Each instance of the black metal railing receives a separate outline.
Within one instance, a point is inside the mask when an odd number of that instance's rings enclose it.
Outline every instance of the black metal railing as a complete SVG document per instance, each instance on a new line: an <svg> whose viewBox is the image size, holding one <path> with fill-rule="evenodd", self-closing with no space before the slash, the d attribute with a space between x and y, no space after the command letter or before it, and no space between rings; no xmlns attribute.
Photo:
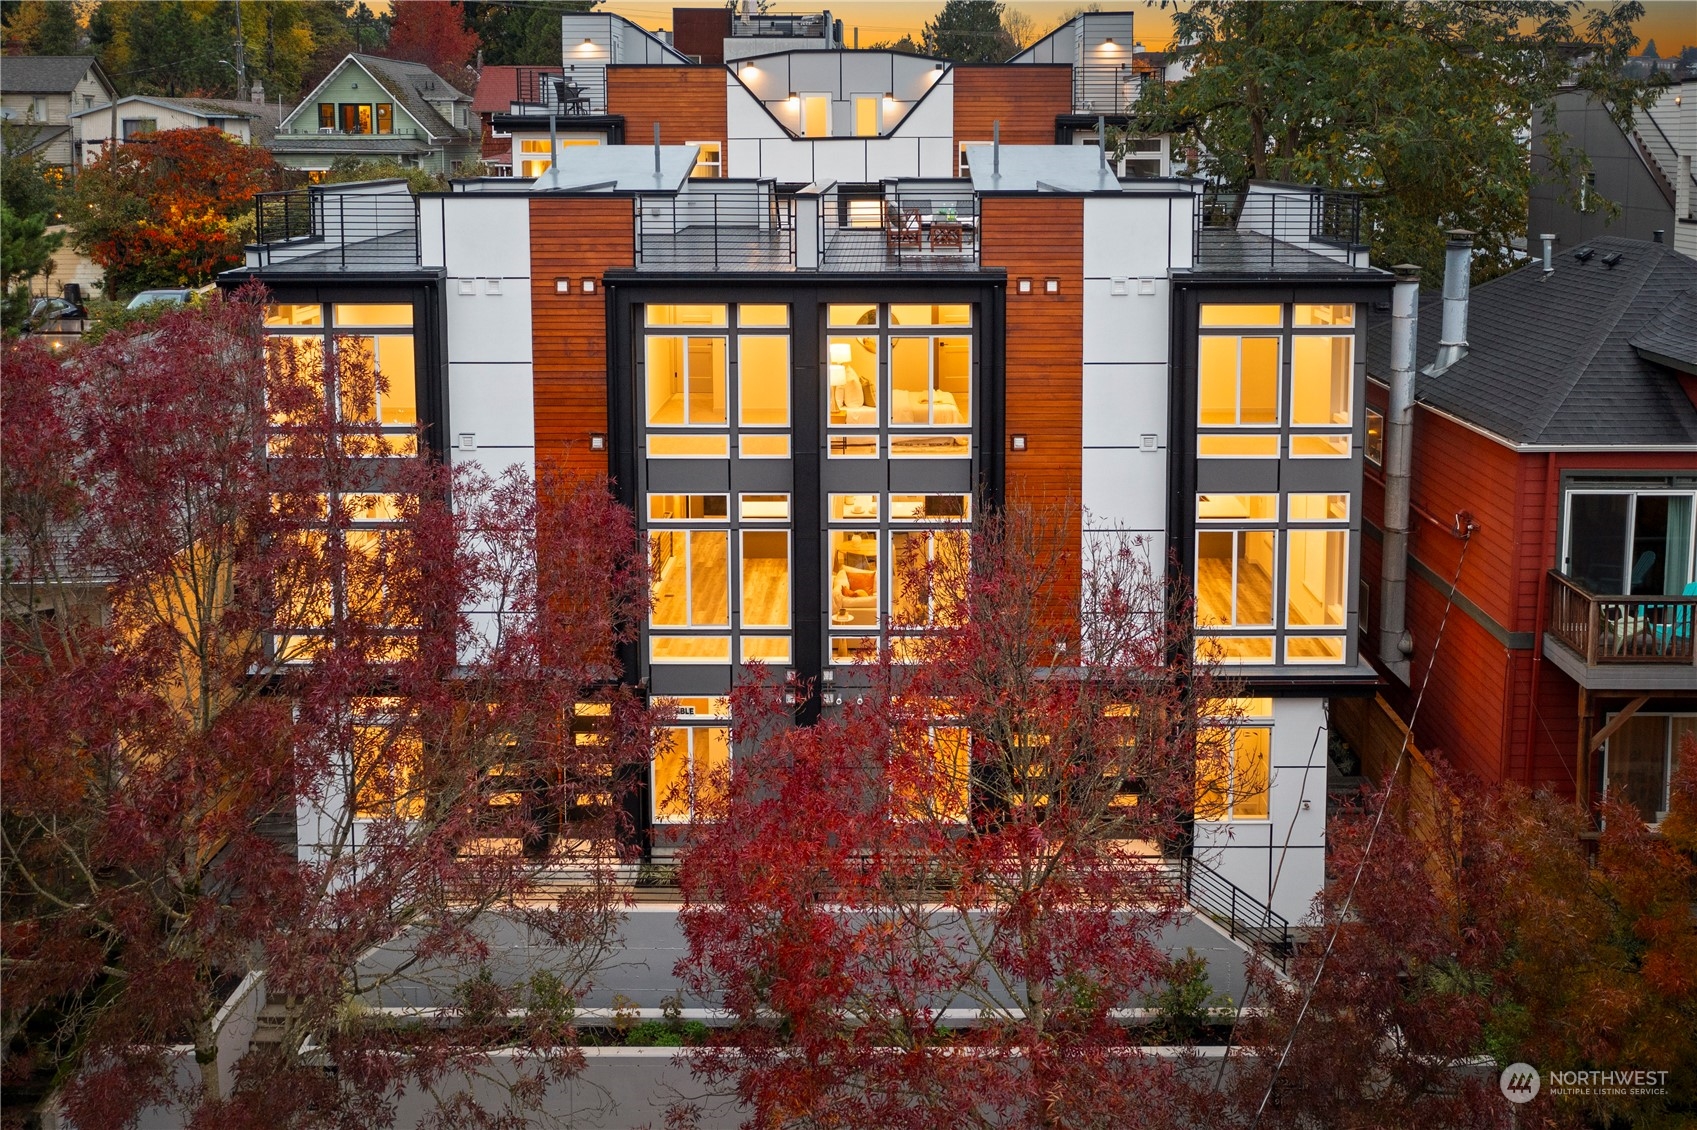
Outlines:
<svg viewBox="0 0 1697 1130"><path fill-rule="evenodd" d="M1198 268L1269 269L1300 267L1318 257L1351 266L1362 241L1362 201L1356 193L1331 190L1251 191L1245 193L1218 191L1204 192L1197 209L1194 246Z"/></svg>
<svg viewBox="0 0 1697 1130"><path fill-rule="evenodd" d="M674 194L638 197L635 212L636 265L640 269L655 270L674 269L755 270L792 267L795 261L794 211L790 201L778 195L774 181L723 183Z"/></svg>
<svg viewBox="0 0 1697 1130"><path fill-rule="evenodd" d="M404 185L389 191L329 191L313 189L261 194L256 197L256 242L260 252L260 266L268 267L311 257L313 266L322 269L361 270L417 266L420 253L417 200Z"/></svg>
<svg viewBox="0 0 1697 1130"><path fill-rule="evenodd" d="M515 92L511 107L513 113L523 115L545 115L580 116L601 112L605 107L605 69L599 65L587 64L565 68L524 67L517 70Z"/></svg>
<svg viewBox="0 0 1697 1130"><path fill-rule="evenodd" d="M1235 940L1241 941L1284 970L1294 950L1294 941L1288 921L1193 856L1181 861L1179 876L1183 897L1188 904L1220 925Z"/></svg>
<svg viewBox="0 0 1697 1130"><path fill-rule="evenodd" d="M826 37L828 30L826 16L819 14L775 14L738 18L733 21L732 30L733 37L770 37L813 38Z"/></svg>
<svg viewBox="0 0 1697 1130"><path fill-rule="evenodd" d="M899 182L886 183L881 217L886 256L898 263L947 257L977 262L981 229L977 194L969 188L917 185L904 188Z"/></svg>
<svg viewBox="0 0 1697 1130"><path fill-rule="evenodd" d="M256 244L267 245L310 236L313 232L311 203L309 191L304 189L258 194L255 199L256 215Z"/></svg>

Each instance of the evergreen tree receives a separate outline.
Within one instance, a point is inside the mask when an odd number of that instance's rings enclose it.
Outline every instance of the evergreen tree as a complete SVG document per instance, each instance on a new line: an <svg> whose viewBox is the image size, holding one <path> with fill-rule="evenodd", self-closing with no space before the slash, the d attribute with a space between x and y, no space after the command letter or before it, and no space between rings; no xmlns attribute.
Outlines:
<svg viewBox="0 0 1697 1130"><path fill-rule="evenodd" d="M485 63L493 65L559 65L562 56L561 15L590 11L598 0L537 0L533 3L514 0L467 0L464 4L466 26L477 33L483 44Z"/></svg>
<svg viewBox="0 0 1697 1130"><path fill-rule="evenodd" d="M923 27L923 44L927 53L962 63L1000 63L1017 52L1017 46L1003 23L1005 4L991 0L947 0L938 15Z"/></svg>

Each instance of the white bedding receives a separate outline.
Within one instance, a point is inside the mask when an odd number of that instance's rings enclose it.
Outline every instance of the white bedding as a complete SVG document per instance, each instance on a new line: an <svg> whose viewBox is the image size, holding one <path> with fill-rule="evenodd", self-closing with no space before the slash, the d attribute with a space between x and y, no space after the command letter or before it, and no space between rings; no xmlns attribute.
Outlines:
<svg viewBox="0 0 1697 1130"><path fill-rule="evenodd" d="M939 425L957 425L962 422L961 415L952 394L946 391L932 390L929 395L935 400L931 417L927 421L927 393L894 389L891 407L891 424L921 424L929 422Z"/></svg>

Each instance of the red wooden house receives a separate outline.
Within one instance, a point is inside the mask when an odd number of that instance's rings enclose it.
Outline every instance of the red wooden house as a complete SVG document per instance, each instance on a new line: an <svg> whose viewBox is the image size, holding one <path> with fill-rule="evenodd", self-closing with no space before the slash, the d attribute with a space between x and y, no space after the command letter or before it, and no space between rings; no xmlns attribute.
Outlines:
<svg viewBox="0 0 1697 1130"><path fill-rule="evenodd" d="M1682 736L1697 729L1697 668L1694 664L1693 514L1697 496L1697 264L1659 243L1600 238L1477 288L1467 301L1465 354L1441 373L1425 363L1439 351L1438 298L1422 304L1419 316L1407 587L1406 680L1380 655L1392 705L1406 717L1430 668L1428 695L1416 721L1416 741L1488 780L1513 780L1591 803L1606 790L1625 796L1653 823L1666 808L1667 781ZM1379 613L1385 479L1381 444L1369 439L1365 492L1368 524L1362 572L1375 624ZM1390 325L1381 323L1369 336L1369 430L1382 426L1390 367ZM1432 654L1470 520L1474 527L1437 658Z"/></svg>

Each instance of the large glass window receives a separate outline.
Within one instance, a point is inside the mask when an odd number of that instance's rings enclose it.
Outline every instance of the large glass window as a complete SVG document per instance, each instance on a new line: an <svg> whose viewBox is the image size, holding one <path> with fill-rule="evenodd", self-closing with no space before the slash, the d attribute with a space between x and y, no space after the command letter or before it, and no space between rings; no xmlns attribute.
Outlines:
<svg viewBox="0 0 1697 1130"><path fill-rule="evenodd" d="M777 336L746 336L739 337L739 425L746 427L787 426L790 421L789 401L790 379L789 338Z"/></svg>
<svg viewBox="0 0 1697 1130"><path fill-rule="evenodd" d="M790 577L789 532L782 530L742 530L741 535L741 624L745 627L788 627L790 622Z"/></svg>
<svg viewBox="0 0 1697 1130"><path fill-rule="evenodd" d="M731 763L728 727L721 726L681 726L663 729L656 744L652 765L652 816L655 823L686 823L711 811L724 794Z"/></svg>
<svg viewBox="0 0 1697 1130"><path fill-rule="evenodd" d="M879 424L878 401L879 382L878 361L878 339L874 337L830 337L828 341L829 420L832 426L851 427L874 427Z"/></svg>
<svg viewBox="0 0 1697 1130"><path fill-rule="evenodd" d="M1196 602L1198 626L1207 627L1269 627L1273 625L1275 555L1274 550L1277 533L1273 530L1209 530L1197 533Z"/></svg>
<svg viewBox="0 0 1697 1130"><path fill-rule="evenodd" d="M830 537L831 566L830 581L830 599L831 621L834 626L876 627L880 619L880 585L879 536L876 531L832 531Z"/></svg>
<svg viewBox="0 0 1697 1130"><path fill-rule="evenodd" d="M1352 421L1353 337L1297 334L1292 341L1292 388L1291 423L1295 426L1348 426Z"/></svg>
<svg viewBox="0 0 1697 1130"><path fill-rule="evenodd" d="M935 425L960 426L971 423L971 355L970 338L964 337L895 337L891 339L891 389L890 422L893 426L914 425L918 426Z"/></svg>
<svg viewBox="0 0 1697 1130"><path fill-rule="evenodd" d="M1200 368L1199 423L1204 426L1243 426L1276 425L1279 421L1278 402L1280 338L1274 337L1205 336L1200 341Z"/></svg>
<svg viewBox="0 0 1697 1130"><path fill-rule="evenodd" d="M1690 491L1581 489L1568 492L1563 571L1588 590L1601 595L1684 595L1692 581L1693 495Z"/></svg>
<svg viewBox="0 0 1697 1130"><path fill-rule="evenodd" d="M315 303L284 303L266 307L267 353L325 389L343 423L354 426L342 439L348 454L361 456L410 455L418 453L419 389L412 305L401 303L339 303L328 307ZM293 426L312 427L314 418L288 419L278 416L272 421L279 430L270 446L275 455L287 450L287 433ZM335 358L327 372L326 356Z"/></svg>
<svg viewBox="0 0 1697 1130"><path fill-rule="evenodd" d="M727 421L726 337L686 337L650 336L647 340L647 417L649 425L725 425Z"/></svg>
<svg viewBox="0 0 1697 1130"><path fill-rule="evenodd" d="M891 533L892 591L892 626L899 628L918 628L958 622L965 588L969 536L964 529L951 530L899 531Z"/></svg>
<svg viewBox="0 0 1697 1130"><path fill-rule="evenodd" d="M1628 803L1646 823L1660 823L1668 811L1670 779L1685 742L1697 735L1697 715L1652 715L1640 713L1626 720L1606 742L1603 772L1604 794Z"/></svg>
<svg viewBox="0 0 1697 1130"><path fill-rule="evenodd" d="M1203 731L1197 741L1196 819L1207 821L1266 820L1269 814L1269 804L1271 726L1235 725Z"/></svg>
<svg viewBox="0 0 1697 1130"><path fill-rule="evenodd" d="M1348 561L1348 530L1292 529L1286 532L1287 558L1286 584L1287 589L1286 623L1291 626L1343 628L1345 622L1345 595Z"/></svg>

